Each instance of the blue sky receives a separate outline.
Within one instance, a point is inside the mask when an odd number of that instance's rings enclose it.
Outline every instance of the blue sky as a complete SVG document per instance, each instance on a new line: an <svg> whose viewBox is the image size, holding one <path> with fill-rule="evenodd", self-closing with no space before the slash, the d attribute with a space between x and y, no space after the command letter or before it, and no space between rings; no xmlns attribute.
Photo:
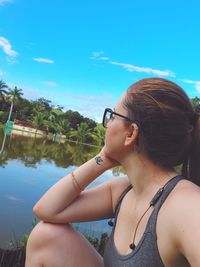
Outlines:
<svg viewBox="0 0 200 267"><path fill-rule="evenodd" d="M56 105L61 105L68 109L77 110L83 115L100 121L104 108L114 106L118 98L128 86L139 79L147 77L161 77L169 79L181 85L186 91L190 97L200 96L200 15L200 1L173 0L163 1L157 0L153 1L145 0L127 0L121 1L115 0L72 0L51 0L0 0L0 78L12 87L16 86L22 89L26 98L35 99L42 97L50 100Z"/></svg>

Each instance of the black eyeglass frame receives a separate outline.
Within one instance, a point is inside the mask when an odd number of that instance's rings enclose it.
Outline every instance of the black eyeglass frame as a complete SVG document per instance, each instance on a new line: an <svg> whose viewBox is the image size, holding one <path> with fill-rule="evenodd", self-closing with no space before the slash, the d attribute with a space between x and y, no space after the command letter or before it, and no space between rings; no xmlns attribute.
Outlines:
<svg viewBox="0 0 200 267"><path fill-rule="evenodd" d="M104 128L107 128L106 124L108 123L105 124L106 113L109 112L113 115L113 114L122 118L132 123L135 121L133 121L127 117L118 113L114 112L111 108L106 108L104 112L103 117L102 124Z"/></svg>

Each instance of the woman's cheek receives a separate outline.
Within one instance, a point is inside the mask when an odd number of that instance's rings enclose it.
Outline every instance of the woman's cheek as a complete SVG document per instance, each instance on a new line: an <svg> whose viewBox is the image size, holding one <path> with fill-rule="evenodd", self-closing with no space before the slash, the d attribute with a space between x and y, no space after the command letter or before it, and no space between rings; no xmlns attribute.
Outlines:
<svg viewBox="0 0 200 267"><path fill-rule="evenodd" d="M105 145L108 155L114 159L115 159L118 153L119 153L120 147L120 141L119 134L117 130L112 128L107 128L105 138Z"/></svg>

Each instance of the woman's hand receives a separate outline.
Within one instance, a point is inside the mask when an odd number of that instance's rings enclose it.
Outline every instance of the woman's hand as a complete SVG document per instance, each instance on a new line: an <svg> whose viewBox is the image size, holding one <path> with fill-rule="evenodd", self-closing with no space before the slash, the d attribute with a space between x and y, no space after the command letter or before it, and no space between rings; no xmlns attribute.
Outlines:
<svg viewBox="0 0 200 267"><path fill-rule="evenodd" d="M105 163L108 168L109 169L120 165L120 163L113 159L109 156L107 150L106 152L106 147L104 146L100 152L95 158L97 164L101 165L101 163Z"/></svg>

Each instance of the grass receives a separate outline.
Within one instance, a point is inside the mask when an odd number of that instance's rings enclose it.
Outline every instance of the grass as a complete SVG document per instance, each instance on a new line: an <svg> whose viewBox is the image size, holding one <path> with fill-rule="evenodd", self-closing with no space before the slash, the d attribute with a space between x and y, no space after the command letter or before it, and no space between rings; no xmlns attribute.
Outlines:
<svg viewBox="0 0 200 267"><path fill-rule="evenodd" d="M2 124L0 121L0 129L1 129L5 128L5 124Z"/></svg>
<svg viewBox="0 0 200 267"><path fill-rule="evenodd" d="M15 237L15 233L13 233L13 238L8 242L10 249L14 250L19 249L25 249L26 247L29 236L29 234L24 234L21 239L17 240L16 235ZM36 226L37 222L37 220L35 216L32 222L32 229Z"/></svg>

